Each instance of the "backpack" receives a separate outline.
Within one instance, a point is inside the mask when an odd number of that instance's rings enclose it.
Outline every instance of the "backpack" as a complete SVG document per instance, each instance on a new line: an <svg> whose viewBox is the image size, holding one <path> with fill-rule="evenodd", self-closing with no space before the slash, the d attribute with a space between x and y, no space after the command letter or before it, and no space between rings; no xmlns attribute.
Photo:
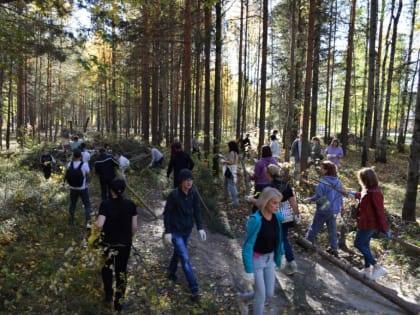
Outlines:
<svg viewBox="0 0 420 315"><path fill-rule="evenodd" d="M80 187L83 185L84 177L83 173L81 169L83 164L83 162L81 162L77 168L74 168L73 163L71 161L70 165L66 171L65 178L68 184L72 187Z"/></svg>

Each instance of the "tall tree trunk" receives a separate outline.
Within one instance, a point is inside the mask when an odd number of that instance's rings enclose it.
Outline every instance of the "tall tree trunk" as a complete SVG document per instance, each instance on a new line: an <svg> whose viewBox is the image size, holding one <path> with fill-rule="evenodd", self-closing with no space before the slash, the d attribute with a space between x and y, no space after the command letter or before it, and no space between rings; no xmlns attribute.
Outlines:
<svg viewBox="0 0 420 315"><path fill-rule="evenodd" d="M192 45L191 16L191 0L185 0L184 17L184 42L183 65L183 77L184 89L185 119L185 127L184 132L185 136L184 143L184 147L185 151L189 153L191 150L191 49Z"/></svg>
<svg viewBox="0 0 420 315"><path fill-rule="evenodd" d="M214 156L213 163L213 169L215 176L218 176L219 170L218 156L216 155L220 152L221 132L221 86L222 44L222 6L221 1L218 1L215 6L216 10L216 22L215 53L216 51L215 60L215 72L214 95L214 125L213 136L214 134L213 149Z"/></svg>
<svg viewBox="0 0 420 315"><path fill-rule="evenodd" d="M313 65L312 94L310 117L310 138L316 136L317 120L318 107L319 73L320 56L321 36L321 30L323 22L322 19L322 15L320 13L322 6L322 0L317 0L316 10L317 12L315 13L316 17L314 33L314 48Z"/></svg>
<svg viewBox="0 0 420 315"><path fill-rule="evenodd" d="M266 99L266 91L267 69L267 52L268 30L268 0L263 0L263 12L262 39L261 62L261 80L260 103L260 107L259 130L259 151L264 144L265 134L265 121Z"/></svg>
<svg viewBox="0 0 420 315"><path fill-rule="evenodd" d="M294 113L295 93L295 81L296 63L295 59L296 45L296 9L297 11L295 0L289 1L290 7L290 18L289 23L291 32L290 53L290 63L289 67L290 67L288 87L288 98L287 107L286 122L284 131L285 161L289 161L290 157L290 151L292 135L292 129Z"/></svg>
<svg viewBox="0 0 420 315"><path fill-rule="evenodd" d="M310 0L309 16L307 42L307 48L306 71L305 84L304 95L303 116L302 129L303 139L301 149L300 171L302 175L306 171L307 165L307 160L309 153L307 149L308 147L308 135L309 119L310 111L311 91L312 71L313 59L314 37L314 27L316 11L316 0Z"/></svg>
<svg viewBox="0 0 420 315"><path fill-rule="evenodd" d="M355 18L356 14L356 0L353 0L351 9L349 29L348 38L347 50L346 63L346 72L344 92L343 109L342 114L341 137L341 141L344 153L345 154L347 149L348 141L348 133L349 129L348 126L349 120L350 98L351 85L352 71L353 58L354 40Z"/></svg>
<svg viewBox="0 0 420 315"><path fill-rule="evenodd" d="M112 23L112 33L111 50L112 48L111 57L111 100L110 104L111 108L111 130L114 136L118 135L117 134L117 100L116 77L116 71L117 55L116 57L117 51L117 36L114 23Z"/></svg>
<svg viewBox="0 0 420 315"><path fill-rule="evenodd" d="M363 128L365 121L366 96L367 88L368 77L369 55L368 56L369 38L368 33L370 22L370 7L368 2L366 6L367 7L366 30L366 37L364 53L364 66L363 77L362 98L361 114L360 119L360 129L359 127L360 135L356 135L361 139L362 139L364 132L364 128Z"/></svg>
<svg viewBox="0 0 420 315"><path fill-rule="evenodd" d="M244 38L245 38L244 45L244 50L243 65L244 73L243 86L244 84L243 93L242 116L241 132L246 134L247 120L247 109L249 108L248 103L249 77L248 51L249 40L248 39L248 28L249 22L248 24L249 8L248 1L245 1L245 31Z"/></svg>
<svg viewBox="0 0 420 315"><path fill-rule="evenodd" d="M382 57L383 29L383 25L385 13L385 0L382 0L380 19L378 41L378 45L376 63L376 72L375 93L374 118L372 134L372 147L378 148L380 145L380 136L382 117L383 99L382 99L385 83L385 75L382 76L382 90L381 87L381 64ZM382 74L386 73L385 72L388 49L388 42L389 32L390 28L388 27L385 40L386 46L384 59L383 63ZM378 154L378 150L375 150L375 158ZM394 5L394 0L392 3L392 12ZM389 27L391 24L390 20Z"/></svg>
<svg viewBox="0 0 420 315"><path fill-rule="evenodd" d="M206 4L204 9L205 17L205 28L204 61L205 65L204 70L205 70L204 103L204 150L206 159L209 155L210 151L210 127L211 105L211 101L210 88L211 90L210 81L211 75L210 70L211 35L212 28L211 21L211 5Z"/></svg>
<svg viewBox="0 0 420 315"><path fill-rule="evenodd" d="M240 14L239 44L238 65L238 80L237 103L237 113L236 122L237 120L236 129L236 139L240 139L244 132L242 128L241 120L243 108L242 92L243 76L242 68L243 40L243 31L244 25L243 27L244 13L244 0L240 0L240 7L241 5Z"/></svg>
<svg viewBox="0 0 420 315"><path fill-rule="evenodd" d="M149 144L149 133L150 105L150 74L149 70L150 58L150 48L151 42L150 37L151 29L150 31L149 10L150 8L148 4L143 6L143 22L145 33L145 38L142 44L142 49L141 56L142 54L141 67L141 100L142 100L141 104L142 122L141 120L142 140Z"/></svg>
<svg viewBox="0 0 420 315"><path fill-rule="evenodd" d="M410 75L411 59L413 41L414 33L416 18L416 8L417 0L413 0L412 7L412 13L411 26L409 38L409 44L407 52L407 61L404 68L404 75L405 73L404 81L404 85L401 106L401 111L399 127L399 132L397 144L398 144L398 152L404 152L405 146L405 140L406 136L405 129L405 121L406 121L405 117L408 117L410 112L409 110L406 111L407 115L405 113L404 109L406 108L408 92L408 87Z"/></svg>
<svg viewBox="0 0 420 315"><path fill-rule="evenodd" d="M385 109L383 121L382 136L379 151L379 156L375 159L379 162L386 163L387 161L387 153L388 139L387 141L388 131L389 112L391 97L391 92L393 76L394 68L395 55L397 40L397 32L399 20L401 13L403 4L401 0L399 0L399 3L396 16L394 18L393 32L392 36L391 45L390 58L388 70L387 87Z"/></svg>
<svg viewBox="0 0 420 315"><path fill-rule="evenodd" d="M24 60L21 60L17 66L17 103L16 126L16 137L17 141L22 148L25 140L25 97L24 93L25 89L25 75Z"/></svg>
<svg viewBox="0 0 420 315"><path fill-rule="evenodd" d="M195 40L195 100L194 123L193 129L194 131L194 136L198 137L200 132L202 129L202 119L201 121L202 113L202 86L201 82L202 68L201 55L203 46L201 36L202 38L202 29L201 25L202 17L201 2L197 0L196 5L196 11L197 20Z"/></svg>
<svg viewBox="0 0 420 315"><path fill-rule="evenodd" d="M407 182L405 197L402 212L402 219L406 221L416 222L417 191L418 189L420 169L420 93L417 93L417 97L416 104L414 125L412 142L410 146L409 163L408 167ZM420 91L420 66L418 72L418 84L417 91Z"/></svg>
<svg viewBox="0 0 420 315"><path fill-rule="evenodd" d="M376 53L375 48L377 25L378 4L378 0L371 0L371 4L370 13L371 13L370 20L369 45L369 58L368 81L368 99L365 119L364 132L364 136L362 152L361 163L362 166L366 166L368 160L371 141L372 114L374 103L375 64Z"/></svg>
<svg viewBox="0 0 420 315"><path fill-rule="evenodd" d="M159 140L159 129L160 131L159 124L159 71L158 62L157 58L151 58L153 59L151 79L151 105L152 103L151 110L151 123L152 143L154 146L159 145L158 138ZM157 42L154 45L154 51L156 52L160 50L156 48Z"/></svg>
<svg viewBox="0 0 420 315"><path fill-rule="evenodd" d="M13 61L10 60L9 74L8 91L8 98L7 115L6 136L6 149L9 150L10 148L10 140L12 124L12 120L13 100L13 73L14 65Z"/></svg>

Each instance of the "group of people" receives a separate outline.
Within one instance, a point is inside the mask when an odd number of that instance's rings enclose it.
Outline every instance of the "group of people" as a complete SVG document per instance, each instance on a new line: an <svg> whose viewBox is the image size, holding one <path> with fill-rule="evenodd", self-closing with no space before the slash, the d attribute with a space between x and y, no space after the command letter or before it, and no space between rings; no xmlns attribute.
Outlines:
<svg viewBox="0 0 420 315"><path fill-rule="evenodd" d="M267 145L261 148L261 157L256 164L251 178L255 184L255 195L246 197L247 201L253 205L253 213L248 217L245 240L242 253L246 281L253 286L252 292L248 292L246 297L253 299L253 314L263 314L265 299L274 295L275 279L275 266L280 267L283 254L286 260L286 272L291 275L296 272L298 268L288 236L289 229L301 221L299 207L292 188L286 180L282 178L282 170L272 152L271 147ZM364 255L365 265L361 272L365 277L375 280L388 272L376 262L370 249L370 240L379 231L390 235L384 211L383 200L377 176L372 168L363 168L358 173L358 179L362 188L361 192L345 192L338 177L337 166L334 162L327 159L320 162L321 177L316 187L314 196L302 200L306 203L316 202L316 211L311 225L306 235L307 240L314 242L323 225L327 224L331 254L338 257L336 229L336 215L343 211L343 196L360 199L358 210L358 228L354 245ZM115 169L121 164L102 148L99 157L94 164L98 175L104 172L108 173L107 177L100 178L102 202L99 209L96 225L103 233L102 243L105 247L104 254L106 258L102 271L106 302L112 302L116 311L121 311L125 292L127 264L131 248L132 237L137 229L137 214L135 204L123 197L126 183L123 179L116 178ZM200 297L198 282L194 274L187 249L194 224L202 241L207 239L201 216L200 198L197 190L193 185L193 175L194 161L182 148L181 142L174 142L171 148L171 156L167 170L167 178L173 173L173 189L167 199L163 213L164 229L163 242L173 247L172 256L166 271L168 279L177 281L177 271L179 261L186 277L193 301L199 301ZM81 187L70 187L71 204L69 209L70 217L69 222L73 224L76 201L80 195L85 207L85 219L88 227L90 216L90 206L86 180L90 171L88 163L84 163L83 151L79 148L73 151L73 158L67 168L79 168L85 177ZM230 192L234 206L239 206L238 190L236 186L237 170L240 154L237 142L231 140L228 144L228 153L222 156L224 183L224 195L227 200ZM163 154L149 145L149 150L152 155L151 167L162 167ZM112 284L114 271L116 288L114 293ZM340 153L335 153L334 158L339 159Z"/></svg>
<svg viewBox="0 0 420 315"><path fill-rule="evenodd" d="M257 197L248 197L247 200L256 206L253 214L249 217L246 227L246 237L242 252L246 283L253 285L253 290L242 295L246 299L253 299L253 314L263 314L264 304L267 297L272 297L274 293L275 273L275 267L281 267L281 256L285 253L286 261L286 273L290 275L297 271L297 266L287 234L290 227L301 221L297 202L288 183L281 180L278 166L270 163L265 170L270 183L263 188ZM386 274L387 270L381 266L373 256L370 247L370 240L379 232L384 232L387 238L391 237L384 209L383 196L380 190L377 176L372 168L364 168L358 171L358 181L362 188L361 192L344 191L342 184L338 177L337 166L329 160L323 160L320 165L321 178L316 186L314 195L303 200L304 203L316 202L316 210L311 224L306 235L307 240L314 243L324 224L326 224L329 238L330 247L327 251L338 258L338 252L336 228L336 219L338 214L344 212L343 197L355 198L359 199L356 237L354 244L364 257L364 268L360 270L360 274L367 279L376 280Z"/></svg>

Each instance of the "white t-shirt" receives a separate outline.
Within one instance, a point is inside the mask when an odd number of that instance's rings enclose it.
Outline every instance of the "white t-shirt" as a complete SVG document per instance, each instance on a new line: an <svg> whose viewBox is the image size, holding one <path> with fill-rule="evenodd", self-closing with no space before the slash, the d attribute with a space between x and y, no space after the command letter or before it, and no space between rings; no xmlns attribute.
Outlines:
<svg viewBox="0 0 420 315"><path fill-rule="evenodd" d="M89 162L91 157L90 153L86 151L83 151L81 152L82 156L82 161L86 163L88 163Z"/></svg>
<svg viewBox="0 0 420 315"><path fill-rule="evenodd" d="M125 157L121 155L118 160L118 163L119 161L121 171L124 173L124 172L130 165L130 161Z"/></svg>

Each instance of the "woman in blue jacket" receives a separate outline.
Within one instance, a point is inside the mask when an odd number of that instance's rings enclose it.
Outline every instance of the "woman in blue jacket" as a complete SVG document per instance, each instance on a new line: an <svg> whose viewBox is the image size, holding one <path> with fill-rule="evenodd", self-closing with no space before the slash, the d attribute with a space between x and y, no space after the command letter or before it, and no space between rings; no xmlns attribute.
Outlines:
<svg viewBox="0 0 420 315"><path fill-rule="evenodd" d="M330 246L329 253L337 257L338 257L338 252L336 226L336 216L340 211L344 211L343 206L343 187L341 182L337 176L337 166L332 162L328 160L321 162L320 174L321 172L322 177L315 189L315 195L309 198L304 199L304 203L316 202L316 210L312 224L307 234L306 239L313 243L314 243L317 235L321 230L325 222L326 223L329 237Z"/></svg>
<svg viewBox="0 0 420 315"><path fill-rule="evenodd" d="M256 203L258 210L249 217L246 228L246 239L243 247L242 254L246 277L249 282L254 282L255 289L253 305L253 314L258 315L263 314L265 299L274 295L275 275L275 266L280 267L281 263L281 256L283 255L282 234L282 223L283 219L281 214L278 210L282 195L277 189L270 187L266 187L261 193Z"/></svg>

